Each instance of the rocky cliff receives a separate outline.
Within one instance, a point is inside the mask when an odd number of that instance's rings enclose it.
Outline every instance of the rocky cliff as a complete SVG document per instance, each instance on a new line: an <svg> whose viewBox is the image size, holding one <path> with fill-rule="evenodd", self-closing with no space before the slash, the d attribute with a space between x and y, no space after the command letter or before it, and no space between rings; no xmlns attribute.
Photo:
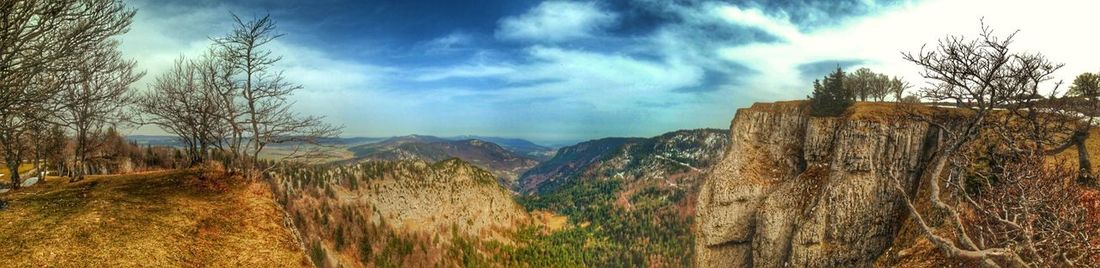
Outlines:
<svg viewBox="0 0 1100 268"><path fill-rule="evenodd" d="M497 183L491 173L459 159L450 159L434 163L417 160L397 161L366 161L346 166L326 166L284 167L271 174L275 190L302 236L314 262L324 267L367 266L411 266L415 267L452 266L451 262L463 259L447 255L458 248L458 240L465 239L492 241L511 245L513 230L530 222L530 216L514 200L511 193Z"/></svg>
<svg viewBox="0 0 1100 268"><path fill-rule="evenodd" d="M908 191L915 191L921 174L935 144L935 137L926 123L883 116L888 111L880 104L859 104L840 117L810 117L805 102L757 104L738 111L731 125L731 142L723 158L709 173L698 197L696 220L696 265L702 267L855 267L872 266L893 247L904 227L908 212L894 186L897 181Z"/></svg>

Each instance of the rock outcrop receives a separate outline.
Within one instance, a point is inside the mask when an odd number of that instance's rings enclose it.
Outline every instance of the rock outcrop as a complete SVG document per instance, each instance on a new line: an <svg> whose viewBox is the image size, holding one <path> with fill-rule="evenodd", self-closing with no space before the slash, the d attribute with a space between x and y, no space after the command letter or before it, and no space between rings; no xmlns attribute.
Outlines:
<svg viewBox="0 0 1100 268"><path fill-rule="evenodd" d="M893 245L908 216L902 197L895 188L897 182L909 193L915 191L926 162L934 148L935 136L927 123L875 115L870 107L854 107L842 117L810 117L805 102L757 104L738 111L731 125L731 143L724 157L709 173L698 197L696 220L696 265L702 267L869 267Z"/></svg>
<svg viewBox="0 0 1100 268"><path fill-rule="evenodd" d="M434 164L416 160L400 161L367 161L349 166L337 166L326 169L322 168L287 171L275 177L281 182L277 189L285 192L287 206L292 211L300 207L308 207L307 211L320 204L334 204L338 207L345 206L359 207L367 211L368 220L377 224L384 222L394 228L419 232L445 232L454 228L464 235L497 237L495 230L511 229L529 219L525 211L514 201L510 192L496 183L491 173L458 159L449 159Z"/></svg>
<svg viewBox="0 0 1100 268"><path fill-rule="evenodd" d="M457 158L433 163L418 160L390 161L369 160L350 165L310 166L285 166L270 174L274 189L319 267L387 267L391 266L432 267L453 267L452 263L461 260L443 253L465 251L454 241L492 241L505 244L513 244L512 237L517 228L530 225L531 217L513 198L511 192L498 184L491 173ZM415 246L419 250L409 250Z"/></svg>

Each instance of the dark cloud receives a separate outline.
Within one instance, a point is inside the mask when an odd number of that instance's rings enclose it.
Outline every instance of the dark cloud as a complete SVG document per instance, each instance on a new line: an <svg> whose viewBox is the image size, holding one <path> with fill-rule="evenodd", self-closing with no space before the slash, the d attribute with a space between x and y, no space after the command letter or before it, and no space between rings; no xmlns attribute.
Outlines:
<svg viewBox="0 0 1100 268"><path fill-rule="evenodd" d="M802 78L807 79L813 79L822 77L834 71L839 67L843 69L847 72L849 72L850 67L859 65L865 63L865 60L851 59L845 60L829 60L812 62L799 65L797 68Z"/></svg>
<svg viewBox="0 0 1100 268"><path fill-rule="evenodd" d="M621 25L612 33L626 35L643 35L651 32L665 25L682 23L687 22L681 12L685 10L691 11L715 3L725 3L744 8L758 8L770 15L788 18L802 30L809 31L836 25L851 19L870 14L880 10L894 7L913 0L874 0L869 3L863 0L706 0L607 0L607 6L621 14Z"/></svg>
<svg viewBox="0 0 1100 268"><path fill-rule="evenodd" d="M734 64L732 70L719 71L713 70L708 70L704 71L704 78L698 86L682 88L676 90L677 92L686 93L706 93L716 91L725 88L730 88L740 86L744 84L744 78L757 74L757 72L747 67Z"/></svg>
<svg viewBox="0 0 1100 268"><path fill-rule="evenodd" d="M740 1L730 1L734 4L743 7L754 7L759 8L771 15L788 17L792 22L805 32L840 24L850 19L870 14L880 10L893 7L911 0L874 0L869 2L862 0L742 0Z"/></svg>

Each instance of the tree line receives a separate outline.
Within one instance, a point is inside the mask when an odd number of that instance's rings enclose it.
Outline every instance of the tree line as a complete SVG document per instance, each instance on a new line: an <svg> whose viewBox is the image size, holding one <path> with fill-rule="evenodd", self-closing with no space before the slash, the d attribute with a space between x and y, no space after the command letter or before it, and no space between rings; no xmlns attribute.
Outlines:
<svg viewBox="0 0 1100 268"><path fill-rule="evenodd" d="M40 172L45 169L38 162L51 159L48 155L64 155L47 164L64 171L73 182L92 172L103 172L93 163L107 156L108 145L120 126L154 125L176 136L185 146L179 155L187 157L187 166L197 165L215 156L233 171L256 174L261 152L271 144L290 143L299 146L289 157L306 157L319 153L315 145L320 138L337 136L341 128L324 123L321 117L304 116L293 111L289 96L302 87L288 81L275 65L281 58L266 48L281 35L275 32L275 22L268 16L246 21L233 14L234 30L222 37L212 38L214 43L206 54L196 59L180 58L171 71L158 75L146 91L137 91L134 84L147 74L137 69L135 60L123 58L118 37L128 31L136 11L119 0L16 0L0 4L0 79L0 156L9 170L16 171L26 160L32 160ZM13 189L21 183L19 172L12 172L10 178Z"/></svg>
<svg viewBox="0 0 1100 268"><path fill-rule="evenodd" d="M861 68L850 74L844 72L842 68L838 66L836 70L823 78L813 82L813 90L810 97L812 108L811 113L816 116L832 116L841 115L854 101L885 101L888 96L892 96L895 101L902 102L917 102L914 96L903 96L906 89L911 88L910 84L898 76L890 77L884 74L875 73L868 68Z"/></svg>
<svg viewBox="0 0 1100 268"><path fill-rule="evenodd" d="M184 144L192 163L199 164L215 156L233 171L254 171L263 151L268 145L289 143L296 146L292 153L284 158L297 158L314 157L323 154L323 148L309 145L318 145L321 139L339 135L340 128L323 122L323 117L301 115L293 111L289 97L302 87L289 81L275 65L282 59L267 49L267 45L283 35L276 32L276 23L269 15L248 21L233 14L235 29L223 37L213 38L214 43L203 56L195 59L180 57L171 70L158 76L149 90L137 96L136 109L140 123L155 125L177 136Z"/></svg>

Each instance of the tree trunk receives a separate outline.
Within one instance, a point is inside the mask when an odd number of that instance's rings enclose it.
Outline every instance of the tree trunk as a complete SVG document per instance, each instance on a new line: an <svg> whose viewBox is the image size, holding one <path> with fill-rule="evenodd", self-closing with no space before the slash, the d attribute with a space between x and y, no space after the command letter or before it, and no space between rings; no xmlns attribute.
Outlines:
<svg viewBox="0 0 1100 268"><path fill-rule="evenodd" d="M76 138L77 142L75 150L75 166L72 170L75 174L70 175L70 182L74 182L83 180L85 175L87 172L87 150L88 136L86 131L82 129L78 131Z"/></svg>
<svg viewBox="0 0 1100 268"><path fill-rule="evenodd" d="M1088 134L1087 134L1082 138L1078 139L1075 143L1076 149L1077 147L1079 168L1078 183L1089 186L1096 186L1096 182L1094 176L1092 175L1091 162L1089 158L1089 153L1085 145L1085 141L1087 140Z"/></svg>
<svg viewBox="0 0 1100 268"><path fill-rule="evenodd" d="M39 178L40 182L45 182L45 173L42 169L40 157L38 152L36 150L34 164L34 169Z"/></svg>
<svg viewBox="0 0 1100 268"><path fill-rule="evenodd" d="M21 187L21 183L20 176L18 171L19 165L17 161L13 166L12 162L7 163L10 172L11 182L12 183L11 187L13 190L18 189Z"/></svg>

